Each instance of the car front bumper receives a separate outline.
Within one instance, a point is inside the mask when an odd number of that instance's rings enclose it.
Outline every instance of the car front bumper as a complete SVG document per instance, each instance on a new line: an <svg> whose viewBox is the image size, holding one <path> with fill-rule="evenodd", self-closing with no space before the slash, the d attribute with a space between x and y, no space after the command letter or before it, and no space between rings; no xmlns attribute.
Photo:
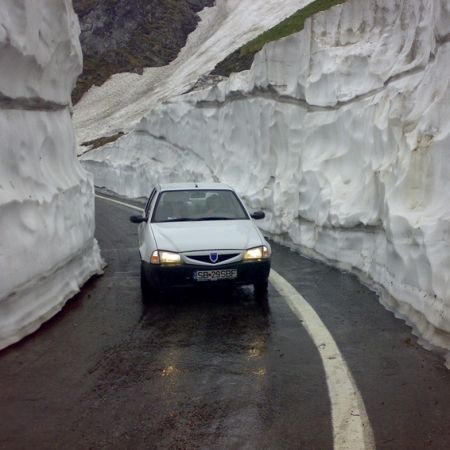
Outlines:
<svg viewBox="0 0 450 450"><path fill-rule="evenodd" d="M143 262L144 273L149 284L153 287L159 290L165 290L173 288L200 287L229 286L233 286L246 285L260 283L267 281L270 270L270 260L253 262L239 262L231 264L213 266L193 265L184 264L179 266L165 266L155 265ZM205 281L197 281L194 277L194 273L197 271L223 270L237 269L237 278L227 280Z"/></svg>

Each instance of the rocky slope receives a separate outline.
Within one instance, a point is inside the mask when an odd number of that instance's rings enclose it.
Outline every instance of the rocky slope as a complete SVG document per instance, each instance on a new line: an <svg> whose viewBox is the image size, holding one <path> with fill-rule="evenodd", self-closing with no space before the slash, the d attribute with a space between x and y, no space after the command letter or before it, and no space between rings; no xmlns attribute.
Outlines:
<svg viewBox="0 0 450 450"><path fill-rule="evenodd" d="M70 1L24 0L4 0L1 5L0 24L0 158L0 339L0 349L17 341L38 327L62 308L66 301L76 293L84 282L94 274L101 273L103 263L94 234L94 200L92 179L81 167L75 156L75 141L70 112L70 94L76 78L81 70L81 51L78 38L79 26Z"/></svg>
<svg viewBox="0 0 450 450"><path fill-rule="evenodd" d="M163 66L174 60L180 50L185 44L187 37L196 27L199 19L196 13L205 7L213 4L215 0L73 0L73 5L79 17L81 28L80 39L84 57L84 68L73 93L73 102L77 102L85 91L93 84L100 85L114 73L127 72L141 73L144 67Z"/></svg>

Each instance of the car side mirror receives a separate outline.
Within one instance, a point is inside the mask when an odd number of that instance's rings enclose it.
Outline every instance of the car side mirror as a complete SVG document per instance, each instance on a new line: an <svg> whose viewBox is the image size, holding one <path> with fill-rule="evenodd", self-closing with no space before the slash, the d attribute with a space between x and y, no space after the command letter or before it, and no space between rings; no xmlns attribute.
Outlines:
<svg viewBox="0 0 450 450"><path fill-rule="evenodd" d="M138 224L145 222L147 222L147 218L143 216L139 215L133 215L129 217L130 222Z"/></svg>
<svg viewBox="0 0 450 450"><path fill-rule="evenodd" d="M257 220L264 219L265 217L265 213L262 211L257 211L251 214L251 218Z"/></svg>

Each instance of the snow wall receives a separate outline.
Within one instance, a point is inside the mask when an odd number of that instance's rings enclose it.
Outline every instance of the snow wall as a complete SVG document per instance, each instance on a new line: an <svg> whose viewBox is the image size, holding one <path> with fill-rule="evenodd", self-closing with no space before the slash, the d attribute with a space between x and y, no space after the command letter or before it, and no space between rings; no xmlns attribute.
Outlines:
<svg viewBox="0 0 450 450"><path fill-rule="evenodd" d="M55 314L89 277L102 271L103 262L94 235L94 200L92 180L76 159L75 142L70 113L70 94L76 78L81 71L81 51L78 40L79 26L70 0L2 0L0 15L0 264L0 349L12 344L36 329L46 320Z"/></svg>
<svg viewBox="0 0 450 450"><path fill-rule="evenodd" d="M235 187L251 207L265 210L267 215L262 227L276 239L311 256L343 269L357 273L363 281L377 290L384 305L410 324L425 346L439 351L448 358L450 347L450 110L450 3L446 0L350 0L308 20L302 32L266 46L258 55L250 71L237 74L213 87L189 93L153 109L140 123L135 131L104 147L83 156L83 164L95 174L97 184L129 196L149 195L149 183L160 180L203 180L218 179Z"/></svg>

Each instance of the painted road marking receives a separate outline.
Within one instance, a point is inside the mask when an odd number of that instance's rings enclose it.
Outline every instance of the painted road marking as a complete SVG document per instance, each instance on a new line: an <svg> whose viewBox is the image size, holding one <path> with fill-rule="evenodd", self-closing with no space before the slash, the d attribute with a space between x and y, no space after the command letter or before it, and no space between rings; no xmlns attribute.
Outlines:
<svg viewBox="0 0 450 450"><path fill-rule="evenodd" d="M349 369L335 341L323 322L312 307L291 284L272 269L270 275L270 282L280 294L300 321L315 344L321 357L325 372L332 412L333 437L335 450L370 450L375 448L373 433L363 400ZM143 212L142 208L95 194L96 197Z"/></svg>
<svg viewBox="0 0 450 450"><path fill-rule="evenodd" d="M297 290L275 271L271 269L270 282L287 302L293 312L299 319L318 349L324 367L332 411L334 450L361 449L375 449L373 433L363 400L349 369L332 336L318 315L308 302L301 296Z"/></svg>
<svg viewBox="0 0 450 450"><path fill-rule="evenodd" d="M99 198L115 203L126 207L131 208L138 211L143 212L144 210L145 209L129 204L116 200L96 194L94 195L98 198Z"/></svg>

